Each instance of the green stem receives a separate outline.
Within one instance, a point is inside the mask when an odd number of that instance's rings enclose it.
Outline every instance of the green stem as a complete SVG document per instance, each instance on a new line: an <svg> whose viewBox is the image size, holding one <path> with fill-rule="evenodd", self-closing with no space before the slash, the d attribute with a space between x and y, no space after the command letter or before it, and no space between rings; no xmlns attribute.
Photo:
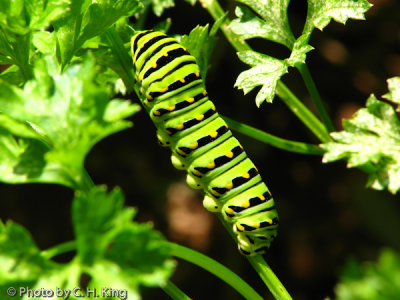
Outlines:
<svg viewBox="0 0 400 300"><path fill-rule="evenodd" d="M222 115L220 115L227 123L230 128L264 143L284 150L298 153L316 155L323 155L324 151L316 145L300 142L288 140L270 134L258 129L234 120Z"/></svg>
<svg viewBox="0 0 400 300"><path fill-rule="evenodd" d="M119 62L121 69L122 67L122 72L118 69L114 69L121 77L128 91L132 90L135 83L133 72L132 62L130 57L128 53L125 49L124 45L121 39L112 25L106 32L105 35L111 47L112 52Z"/></svg>
<svg viewBox="0 0 400 300"><path fill-rule="evenodd" d="M300 64L296 65L296 67L299 71L302 77L309 92L319 114L326 128L329 132L335 131L335 129L331 120L323 104L322 100L315 84L313 80L307 65L305 64Z"/></svg>
<svg viewBox="0 0 400 300"><path fill-rule="evenodd" d="M290 295L266 262L259 254L255 256L251 256L247 257L248 260L263 281L275 298L275 299L290 300L293 298ZM235 242L237 243L237 238L235 233L233 232L231 224L226 221L221 214L217 214L220 220Z"/></svg>
<svg viewBox="0 0 400 300"><path fill-rule="evenodd" d="M263 281L268 287L271 292L276 299L288 300L292 299L292 298L283 285L266 262L262 256L258 255L257 256L247 257L248 260Z"/></svg>
<svg viewBox="0 0 400 300"><path fill-rule="evenodd" d="M82 178L78 188L83 191L87 193L92 189L95 185L90 176L87 172L85 168L83 168L82 171Z"/></svg>
<svg viewBox="0 0 400 300"><path fill-rule="evenodd" d="M76 250L76 241L70 241L68 242L62 243L41 252L41 254L42 256L47 259L50 259L61 254L72 251Z"/></svg>
<svg viewBox="0 0 400 300"><path fill-rule="evenodd" d="M251 50L251 48L246 42L233 32L229 26L230 20L226 17L221 26L221 28L227 39L230 43L238 52L247 50ZM214 0L200 0L200 2L205 9L210 13L214 20L217 20L225 16L224 12L218 1Z"/></svg>
<svg viewBox="0 0 400 300"><path fill-rule="evenodd" d="M168 244L170 248L171 255L182 259L192 263L208 271L227 283L243 296L246 299L262 300L262 298L256 291L240 278L240 277L224 266L216 261L198 252L188 248L169 242Z"/></svg>
<svg viewBox="0 0 400 300"><path fill-rule="evenodd" d="M189 297L181 290L174 284L169 280L168 279L166 287L162 287L162 288L166 294L168 294L172 299L179 300L190 300L191 298Z"/></svg>
<svg viewBox="0 0 400 300"><path fill-rule="evenodd" d="M281 82L278 82L276 91L278 95L295 115L318 137L321 142L327 142L331 141L331 137L325 127L305 105Z"/></svg>

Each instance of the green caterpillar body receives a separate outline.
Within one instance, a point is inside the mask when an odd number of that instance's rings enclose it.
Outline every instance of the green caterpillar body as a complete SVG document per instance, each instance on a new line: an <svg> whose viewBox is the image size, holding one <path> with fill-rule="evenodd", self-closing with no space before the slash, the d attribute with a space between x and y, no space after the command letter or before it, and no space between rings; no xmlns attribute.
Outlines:
<svg viewBox="0 0 400 300"><path fill-rule="evenodd" d="M217 113L214 105L208 98L195 58L174 39L160 32L145 31L137 34L131 39L132 53L136 79L140 87L141 101L157 128L157 135L161 145L170 147L172 151L171 159L174 167L188 171L187 182L191 187L204 190L205 195L203 206L210 211L222 213L225 220L233 224L233 230L237 236L239 251L245 255L263 254L277 234L278 216L270 193L254 165L247 156L239 142L232 134L224 120Z"/></svg>

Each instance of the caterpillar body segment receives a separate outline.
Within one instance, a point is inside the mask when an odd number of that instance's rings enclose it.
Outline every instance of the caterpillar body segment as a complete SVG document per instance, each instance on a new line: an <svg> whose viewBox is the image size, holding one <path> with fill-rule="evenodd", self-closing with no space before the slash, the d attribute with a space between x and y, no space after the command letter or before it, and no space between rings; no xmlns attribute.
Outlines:
<svg viewBox="0 0 400 300"><path fill-rule="evenodd" d="M160 32L144 31L135 35L131 40L132 54L136 79L140 87L141 100L157 129L157 136L161 145L170 148L172 152L171 161L174 167L188 171L187 182L193 188L202 189L205 194L203 205L209 211L221 213L226 221L230 222L238 240L238 248L243 255L263 254L277 234L278 217L272 196L253 163L247 156L239 142L232 134L224 120L218 114L214 105L209 99L195 58L175 40Z"/></svg>

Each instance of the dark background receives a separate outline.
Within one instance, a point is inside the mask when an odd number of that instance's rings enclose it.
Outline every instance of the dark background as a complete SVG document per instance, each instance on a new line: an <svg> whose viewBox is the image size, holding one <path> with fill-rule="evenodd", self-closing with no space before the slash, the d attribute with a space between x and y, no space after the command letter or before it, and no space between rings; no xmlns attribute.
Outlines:
<svg viewBox="0 0 400 300"><path fill-rule="evenodd" d="M274 195L280 218L279 234L265 258L294 299L322 299L332 295L339 273L349 256L362 260L375 260L382 247L400 248L400 206L398 197L387 192L365 189L366 175L357 169L346 169L344 162L321 164L321 157L296 154L276 149L236 133ZM235 245L216 218L201 207L201 195L184 185L185 174L173 168L169 161L170 151L157 146L154 127L144 110L132 117L135 124L133 128L110 137L97 144L86 159L86 167L96 184L105 184L109 187L120 186L125 193L127 205L139 208L137 220L142 222L151 221L168 239L196 249L221 262L242 277L268 299L272 299L255 272L243 257L237 253ZM369 94L373 93L378 97L387 92L386 79L400 75L400 2L393 0L369 1L375 4L367 14L367 21L349 20L345 26L332 21L323 31L315 30L309 43L316 49L308 54L307 61L311 73L337 129L341 129L341 119L349 116L364 104ZM255 90L246 96L233 86L238 74L248 68L238 60L234 51L221 35L212 57L207 82L209 94L222 114L284 138L312 143L319 142L277 97L272 104L263 104L259 110L254 104ZM27 227L40 247L44 249L72 239L73 235L70 219L71 190L60 186L39 184L13 185L0 184L0 216L2 220L10 219ZM180 261L172 281L194 299L242 299L237 293L218 279L195 266ZM214 22L199 4L192 8L187 2L178 1L175 8L167 10L162 18L170 17L173 21L169 33L186 34L198 24L203 25ZM284 83L305 103L314 111L311 101L298 72L293 68L283 78ZM306 1L292 1L289 7L289 20L296 37L301 31L306 15ZM282 46L262 40L249 41L255 50L280 58L286 58L290 52ZM143 289L144 299L169 299L160 289ZM236 4L232 2L222 2L224 8L233 11ZM150 28L160 20L150 16L146 26Z"/></svg>

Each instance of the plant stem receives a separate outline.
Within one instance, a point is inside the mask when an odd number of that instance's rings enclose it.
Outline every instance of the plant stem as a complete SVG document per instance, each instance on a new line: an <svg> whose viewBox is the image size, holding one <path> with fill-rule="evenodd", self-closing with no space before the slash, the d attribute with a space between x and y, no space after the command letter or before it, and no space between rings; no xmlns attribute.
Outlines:
<svg viewBox="0 0 400 300"><path fill-rule="evenodd" d="M119 70L115 70L121 77L128 91L130 91L133 89L135 81L132 71L133 70L132 66L132 62L127 52L121 39L112 25L105 33L105 37L106 37L111 47L112 52L119 62L121 67L123 71L118 73Z"/></svg>
<svg viewBox="0 0 400 300"><path fill-rule="evenodd" d="M167 285L163 287L162 288L166 294L168 294L172 299L179 300L187 300L192 299L188 296L174 284L169 280L167 281Z"/></svg>
<svg viewBox="0 0 400 300"><path fill-rule="evenodd" d="M227 123L230 128L245 135L262 142L287 151L295 152L304 154L319 155L323 155L324 150L316 145L300 142L288 140L278 137L258 129L253 127L231 119L225 116L220 115Z"/></svg>
<svg viewBox="0 0 400 300"><path fill-rule="evenodd" d="M292 299L292 298L283 285L279 280L262 256L258 255L257 256L247 257L248 260L253 267L257 272L263 281L268 287L275 298L276 299L288 300Z"/></svg>
<svg viewBox="0 0 400 300"><path fill-rule="evenodd" d="M169 242L168 241L169 248L170 246L171 255L182 259L192 263L208 271L227 283L243 296L246 299L262 300L262 297L250 286L237 275L227 268L221 264L214 260L198 252L188 248Z"/></svg>
<svg viewBox="0 0 400 300"><path fill-rule="evenodd" d="M319 114L327 130L330 132L334 131L335 129L331 120L323 104L322 100L315 84L312 78L307 65L305 64L297 64L296 67L299 71L302 77L309 92Z"/></svg>
<svg viewBox="0 0 400 300"><path fill-rule="evenodd" d="M306 106L281 82L278 82L276 91L278 95L295 115L318 137L321 142L328 142L332 140L328 132L324 126Z"/></svg>
<svg viewBox="0 0 400 300"><path fill-rule="evenodd" d="M49 259L64 253L76 250L76 241L74 240L72 241L71 241L59 244L41 252L41 254L44 258Z"/></svg>
<svg viewBox="0 0 400 300"><path fill-rule="evenodd" d="M230 20L226 17L221 26L221 28L227 39L230 43L238 52L247 50L251 50L251 48L248 44L231 30L229 26ZM199 0L202 5L210 14L215 20L217 20L225 16L224 12L218 1L214 0Z"/></svg>
<svg viewBox="0 0 400 300"><path fill-rule="evenodd" d="M82 177L81 182L78 188L83 191L87 193L92 189L95 185L90 176L87 172L85 168L83 168L82 171Z"/></svg>

